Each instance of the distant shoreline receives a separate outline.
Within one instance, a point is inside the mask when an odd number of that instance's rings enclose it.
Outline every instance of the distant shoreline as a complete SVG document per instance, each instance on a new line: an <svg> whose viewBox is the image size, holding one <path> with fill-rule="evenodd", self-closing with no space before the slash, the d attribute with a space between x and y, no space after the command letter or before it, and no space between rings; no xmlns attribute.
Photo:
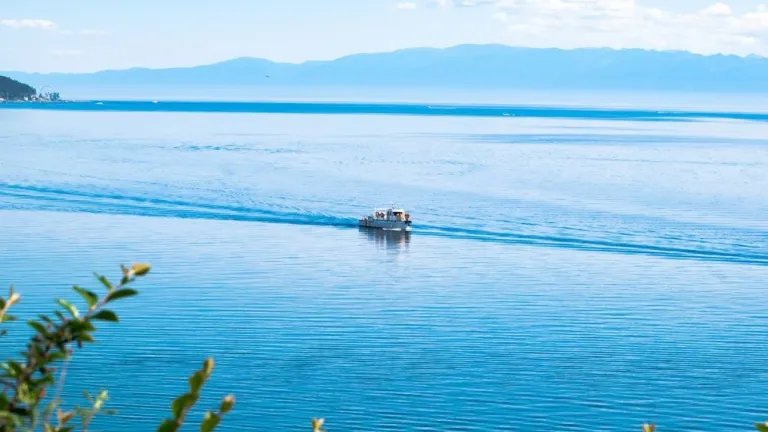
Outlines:
<svg viewBox="0 0 768 432"><path fill-rule="evenodd" d="M691 122L711 120L734 120L768 122L768 112L723 111L711 110L658 110L652 109L541 105L530 105L418 103L312 102L267 101L253 102L216 101L100 100L54 101L10 101L0 105L0 109L28 109L99 112L143 112L271 114L336 115L382 115L440 117L463 117L511 119L521 118L568 119L612 121L676 122Z"/></svg>
<svg viewBox="0 0 768 432"><path fill-rule="evenodd" d="M67 103L80 102L75 100L58 100L54 101L38 100L0 100L0 104L56 104Z"/></svg>
<svg viewBox="0 0 768 432"><path fill-rule="evenodd" d="M755 93L750 95L716 92L689 92L685 91L667 92L627 91L583 91L574 89L559 91L544 91L529 89L509 91L502 89L494 90L427 88L331 86L296 87L276 86L270 87L210 86L154 85L150 86L70 86L57 88L68 102L125 101L144 102L156 100L162 103L175 102L236 103L266 103L270 102L396 104L508 106L512 105L623 109L642 109L664 111L678 110L689 111L768 112L768 99Z"/></svg>

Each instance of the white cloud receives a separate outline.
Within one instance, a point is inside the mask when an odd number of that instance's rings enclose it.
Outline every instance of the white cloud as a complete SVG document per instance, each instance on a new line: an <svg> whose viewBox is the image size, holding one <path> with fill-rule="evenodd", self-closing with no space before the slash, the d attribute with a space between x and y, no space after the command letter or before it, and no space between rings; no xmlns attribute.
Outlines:
<svg viewBox="0 0 768 432"><path fill-rule="evenodd" d="M74 49L57 49L52 51L52 54L59 56L78 56L83 54L84 53L80 50Z"/></svg>
<svg viewBox="0 0 768 432"><path fill-rule="evenodd" d="M0 19L0 26L16 29L35 29L53 31L57 31L58 34L69 36L73 35L94 36L106 35L109 33L106 30L94 28L90 28L78 30L60 29L56 23L49 20L37 19Z"/></svg>
<svg viewBox="0 0 768 432"><path fill-rule="evenodd" d="M702 15L713 16L728 16L732 14L732 12L729 6L721 2L712 5L706 8L701 11Z"/></svg>
<svg viewBox="0 0 768 432"><path fill-rule="evenodd" d="M401 9L405 9L412 10L417 8L417 4L413 2L401 2L396 4L396 8Z"/></svg>
<svg viewBox="0 0 768 432"><path fill-rule="evenodd" d="M768 56L768 6L759 6L752 11L739 15L734 13L728 3L715 1L703 9L678 12L645 6L641 0L441 0L442 6L491 7L489 16L509 31L505 42L516 45L569 48L584 47L599 47L685 50L704 54L725 53L744 55L754 53Z"/></svg>
<svg viewBox="0 0 768 432"><path fill-rule="evenodd" d="M22 28L31 29L54 30L58 27L54 22L48 20L36 19L0 19L0 25L7 27L19 29L24 29Z"/></svg>

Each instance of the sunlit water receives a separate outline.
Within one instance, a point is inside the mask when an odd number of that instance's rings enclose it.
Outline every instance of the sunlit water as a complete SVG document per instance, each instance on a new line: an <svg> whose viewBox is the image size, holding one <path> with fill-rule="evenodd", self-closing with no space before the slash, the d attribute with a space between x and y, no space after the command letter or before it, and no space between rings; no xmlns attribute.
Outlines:
<svg viewBox="0 0 768 432"><path fill-rule="evenodd" d="M410 112L326 114L339 109L319 104L297 113L232 112L216 104L203 104L205 109L126 103L118 110L73 105L48 109L0 109L0 284L14 283L24 296L17 310L25 319L53 309L55 297L77 298L68 286L76 283L98 291L92 270L117 278L119 264L143 259L154 264L151 276L139 282L140 296L116 305L122 323L100 326L97 344L77 353L68 372L66 392L79 403L79 391L108 387L117 416L97 420L97 427L108 431L151 430L169 413L170 400L187 389L185 378L209 355L217 364L200 406L213 409L222 395L234 392L238 403L221 430L308 430L310 417L325 417L329 431L396 430L569 430L590 431L637 430L644 421L658 422L667 430L741 431L768 417L764 393L768 385L768 317L764 291L768 274L768 122L753 116L635 114L584 110L578 116L546 109L522 112L514 107L487 115ZM395 203L407 208L416 222L409 237L360 232L354 222L373 207ZM21 320L8 326L10 336L0 340L2 356L16 355L29 331Z"/></svg>

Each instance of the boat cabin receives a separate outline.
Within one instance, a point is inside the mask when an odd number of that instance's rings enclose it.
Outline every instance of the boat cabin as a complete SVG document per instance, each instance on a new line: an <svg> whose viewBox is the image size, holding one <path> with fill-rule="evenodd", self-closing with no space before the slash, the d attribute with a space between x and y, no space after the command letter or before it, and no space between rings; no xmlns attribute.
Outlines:
<svg viewBox="0 0 768 432"><path fill-rule="evenodd" d="M410 220L410 215L402 209L398 208L391 207L389 208L375 208L371 214L371 218L379 220L398 221L406 221Z"/></svg>

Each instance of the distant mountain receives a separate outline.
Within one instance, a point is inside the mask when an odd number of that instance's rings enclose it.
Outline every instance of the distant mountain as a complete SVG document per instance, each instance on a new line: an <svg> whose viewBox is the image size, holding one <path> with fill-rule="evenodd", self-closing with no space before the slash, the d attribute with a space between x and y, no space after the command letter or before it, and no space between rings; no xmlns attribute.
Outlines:
<svg viewBox="0 0 768 432"><path fill-rule="evenodd" d="M66 86L216 86L224 85L245 86L334 86L472 88L564 90L660 90L726 92L768 92L768 58L754 56L742 57L727 55L706 56L677 51L617 50L601 48L568 50L523 48L498 45L460 45L446 49L424 48L407 49L386 53L356 54L329 61L311 61L299 64L279 63L257 58L240 58L204 66L163 69L134 68L125 70L111 70L85 74L0 72L7 75L38 86L49 85L55 88Z"/></svg>
<svg viewBox="0 0 768 432"><path fill-rule="evenodd" d="M0 99L9 100L20 100L26 97L31 97L36 95L36 89L28 85L5 76L0 76Z"/></svg>

